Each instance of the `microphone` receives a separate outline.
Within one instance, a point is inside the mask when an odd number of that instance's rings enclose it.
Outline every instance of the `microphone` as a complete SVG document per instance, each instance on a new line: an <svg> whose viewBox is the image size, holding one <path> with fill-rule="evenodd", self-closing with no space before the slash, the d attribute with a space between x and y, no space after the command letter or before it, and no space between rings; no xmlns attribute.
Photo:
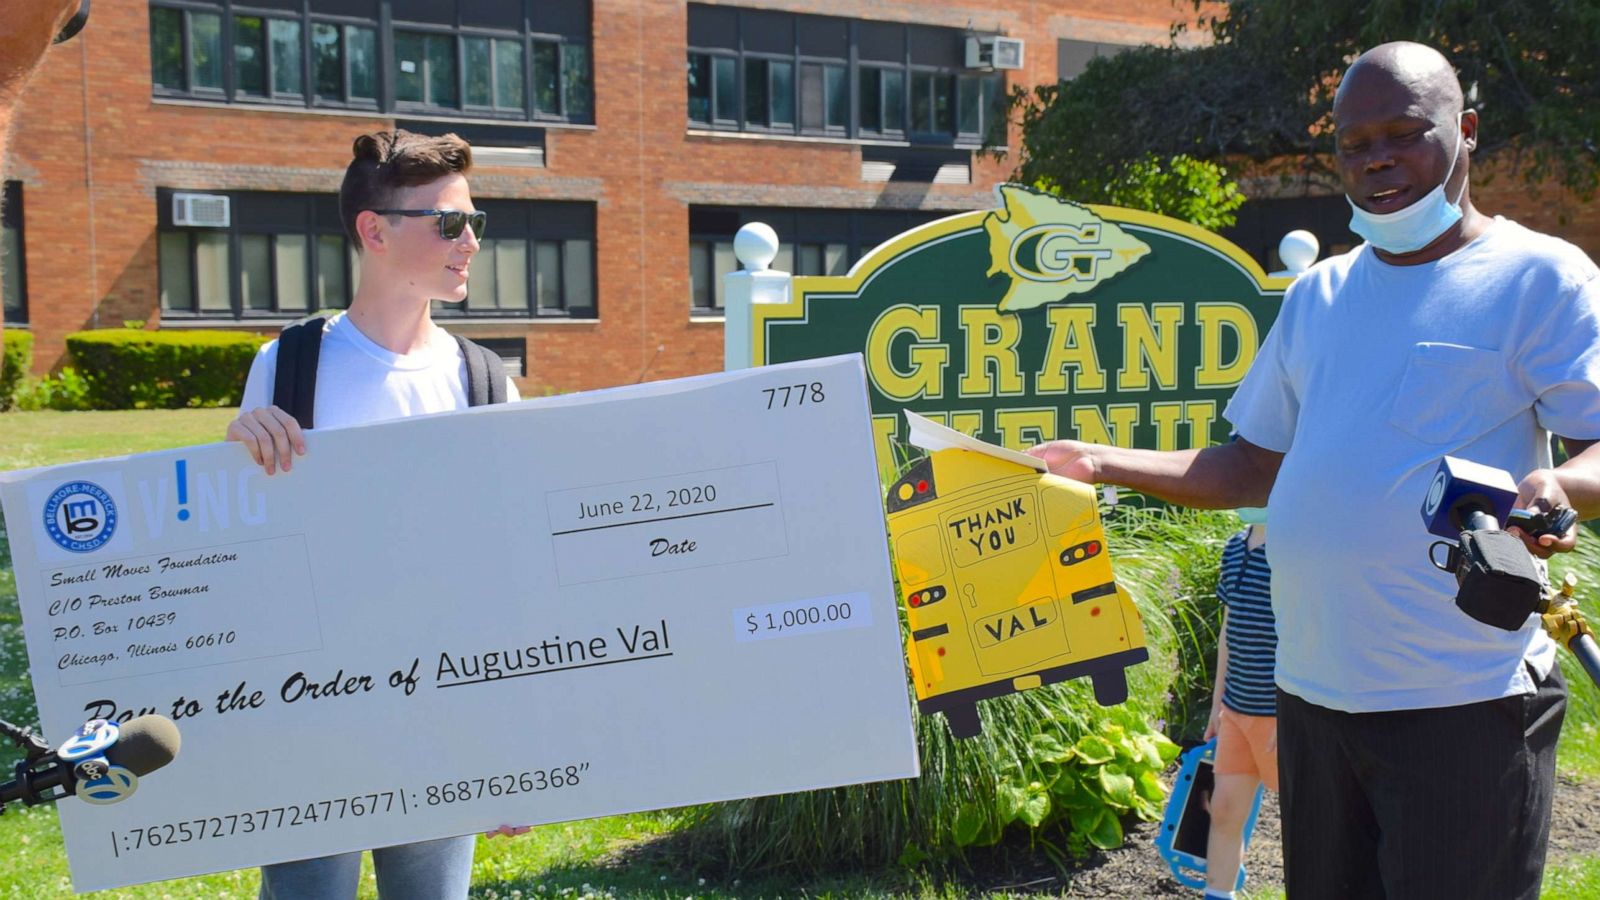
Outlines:
<svg viewBox="0 0 1600 900"><path fill-rule="evenodd" d="M55 802L69 795L98 806L116 802L134 793L139 778L171 762L180 750L181 738L175 723L163 716L151 714L138 717L121 725L102 719L90 720L55 751L30 732L0 721L0 731L27 752L25 758L16 764L14 780L0 784L0 813L6 804L19 800L26 806Z"/></svg>
<svg viewBox="0 0 1600 900"><path fill-rule="evenodd" d="M1514 524L1533 535L1549 533L1564 534L1576 520L1576 512L1561 506L1544 515L1514 508L1518 489L1510 474L1504 470L1445 455L1434 477L1420 511L1428 532L1459 543L1435 542L1429 549L1430 561L1438 568L1455 574L1458 586L1456 606L1476 620L1511 632L1522 628L1530 615L1548 610L1543 577L1521 540L1501 529L1504 524ZM1447 558L1441 563L1434 552L1441 546L1447 547Z"/></svg>
<svg viewBox="0 0 1600 900"><path fill-rule="evenodd" d="M1445 455L1436 471L1420 512L1429 533L1455 541L1462 531L1492 529L1509 519L1517 496L1517 487L1509 473L1503 470Z"/></svg>
<svg viewBox="0 0 1600 900"><path fill-rule="evenodd" d="M1566 507L1558 507L1546 513L1514 508L1518 492L1514 481L1507 471L1446 455L1436 472L1421 510L1422 517L1430 533L1453 540L1463 531L1492 529L1499 525L1515 525L1532 536L1547 534L1563 535L1577 521L1576 511Z"/></svg>

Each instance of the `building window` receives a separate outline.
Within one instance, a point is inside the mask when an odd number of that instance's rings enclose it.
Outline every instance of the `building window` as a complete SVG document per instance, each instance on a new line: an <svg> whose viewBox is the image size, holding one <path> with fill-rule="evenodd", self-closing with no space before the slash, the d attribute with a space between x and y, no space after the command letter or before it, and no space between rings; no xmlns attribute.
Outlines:
<svg viewBox="0 0 1600 900"><path fill-rule="evenodd" d="M267 93L267 76L268 62L265 47L266 26L264 20L258 16L234 16L233 51L235 62L236 89L242 94L264 97Z"/></svg>
<svg viewBox="0 0 1600 900"><path fill-rule="evenodd" d="M300 317L315 311L347 308L357 280L357 265L340 223L335 196L242 192L230 193L230 224L225 227L177 227L172 222L172 191L158 190L158 259L160 300L163 316L171 318L243 319Z"/></svg>
<svg viewBox="0 0 1600 900"><path fill-rule="evenodd" d="M527 358L527 338L473 338L474 342L490 350L500 357L507 375L514 378L526 377L528 373Z"/></svg>
<svg viewBox="0 0 1600 900"><path fill-rule="evenodd" d="M816 63L802 63L800 71L800 124L803 132L817 132L846 133L849 121L849 84L846 66Z"/></svg>
<svg viewBox="0 0 1600 900"><path fill-rule="evenodd" d="M222 43L221 15L213 13L190 12L188 39L190 51L188 55L188 72L191 86L198 91L223 91L223 63L224 51Z"/></svg>
<svg viewBox="0 0 1600 900"><path fill-rule="evenodd" d="M493 0L462 0L446 5L400 0L311 0L307 3L266 2L260 5L295 7L278 13L243 11L227 0L154 0L149 9L152 84L154 94L224 102L369 109L415 113L465 111L486 118L558 120L579 123L594 121L590 41L590 0L539 0L524 19L521 8Z"/></svg>
<svg viewBox="0 0 1600 900"><path fill-rule="evenodd" d="M1058 39L1058 79L1064 81L1075 79L1085 71L1090 61L1096 58L1111 56L1129 49L1128 45L1122 45L1066 39Z"/></svg>
<svg viewBox="0 0 1600 900"><path fill-rule="evenodd" d="M958 110L957 132L964 137L982 140L985 144L1004 144L1005 138L1002 129L1006 120L1007 100L1004 78L998 74L980 75L962 74L957 80Z"/></svg>
<svg viewBox="0 0 1600 900"><path fill-rule="evenodd" d="M691 239L689 248L690 270L691 310L693 314L721 314L724 307L725 276L741 268L734 253L733 242L731 236L727 239Z"/></svg>
<svg viewBox="0 0 1600 900"><path fill-rule="evenodd" d="M948 73L918 71L911 74L911 129L914 134L921 135L936 134L946 135L954 133L954 99L955 75Z"/></svg>
<svg viewBox="0 0 1600 900"><path fill-rule="evenodd" d="M287 102L304 102L304 52L301 21L238 15L232 19L231 49L233 64L233 88L238 96ZM179 30L175 9L152 8L154 78L158 87L181 91L184 83L182 41L173 41L170 35ZM225 84L218 79L208 86L221 90ZM154 33L159 19L163 21L160 36ZM154 59L158 44L162 59ZM209 21L204 14L198 14L200 21ZM216 53L219 48L211 47L210 53Z"/></svg>
<svg viewBox="0 0 1600 900"><path fill-rule="evenodd" d="M480 200L475 205L488 214L488 227L478 255L471 262L467 301L462 304L434 303L434 314L439 317L548 317L593 318L597 315L595 272L595 205L581 202Z"/></svg>
<svg viewBox="0 0 1600 900"><path fill-rule="evenodd" d="M184 48L185 14L179 9L152 7L150 11L150 24L152 71L152 80L157 90L181 91L186 89L188 83L185 72L186 55Z"/></svg>
<svg viewBox="0 0 1600 900"><path fill-rule="evenodd" d="M690 3L688 10L687 82L689 120L692 126L771 133L829 135L947 145L982 144L993 134L1003 140L1004 132L991 126L1003 113L1004 75L963 69L965 32L959 29L846 19Z"/></svg>
<svg viewBox="0 0 1600 900"><path fill-rule="evenodd" d="M689 210L689 270L691 315L719 315L723 312L725 276L741 268L733 251L733 239L739 228L753 221L772 225L782 241L771 268L797 275L845 275L857 260L879 244L915 226L940 218L945 213L914 211L839 210L695 206Z"/></svg>
<svg viewBox="0 0 1600 900"><path fill-rule="evenodd" d="M359 285L359 258L345 237L335 196L230 191L230 225L221 228L177 227L172 220L173 190L158 190L159 215L158 254L161 306L164 316L216 319L295 318L317 311L347 308ZM593 318L597 313L595 275L595 206L591 203L482 200L476 206L488 213L488 227L479 253L472 263L467 302L459 304L434 303L435 314L441 317L523 317L546 316Z"/></svg>
<svg viewBox="0 0 1600 900"><path fill-rule="evenodd" d="M851 261L847 244L841 241L800 243L793 245L793 264L792 273L801 276L840 276L848 273Z"/></svg>
<svg viewBox="0 0 1600 900"><path fill-rule="evenodd" d="M1321 258L1346 252L1362 241L1349 230L1350 209L1342 194L1324 196L1260 199L1249 199L1237 212L1235 225L1220 230L1220 234L1241 247L1252 256L1269 272L1283 270L1284 264L1278 254L1278 245L1289 231L1300 229L1311 231L1318 239Z"/></svg>
<svg viewBox="0 0 1600 900"><path fill-rule="evenodd" d="M506 110L521 110L524 106L524 70L523 61L524 47L521 42L507 39L465 38L463 44L465 59L463 68L465 76L465 103L468 108L490 108Z"/></svg>
<svg viewBox="0 0 1600 900"><path fill-rule="evenodd" d="M796 100L795 65L793 61L765 58L745 58L745 123L756 128L767 128L793 132L796 124L795 109Z"/></svg>
<svg viewBox="0 0 1600 900"><path fill-rule="evenodd" d="M457 38L448 34L434 34L397 30L394 35L395 65L393 73L397 106L416 104L450 109L459 106L456 60Z"/></svg>
<svg viewBox="0 0 1600 900"><path fill-rule="evenodd" d="M739 127L738 58L730 56L690 53L688 62L689 112L690 120L698 124Z"/></svg>
<svg viewBox="0 0 1600 900"><path fill-rule="evenodd" d="M311 26L311 48L315 89L314 102L318 105L349 106L376 108L378 100L377 53L377 31L371 27L315 21Z"/></svg>
<svg viewBox="0 0 1600 900"><path fill-rule="evenodd" d="M874 67L862 67L859 74L860 104L859 124L862 132L873 135L901 137L905 130L905 101L906 79L904 71Z"/></svg>
<svg viewBox="0 0 1600 900"><path fill-rule="evenodd" d="M593 122L592 95L592 73L589 49L587 45L564 42L561 46L562 57L561 78L563 86L562 93L563 101L562 114L571 121Z"/></svg>
<svg viewBox="0 0 1600 900"><path fill-rule="evenodd" d="M28 322L28 311L26 291L26 274L23 232L22 183L14 181L5 181L0 199L0 295L3 299L3 321L21 325Z"/></svg>

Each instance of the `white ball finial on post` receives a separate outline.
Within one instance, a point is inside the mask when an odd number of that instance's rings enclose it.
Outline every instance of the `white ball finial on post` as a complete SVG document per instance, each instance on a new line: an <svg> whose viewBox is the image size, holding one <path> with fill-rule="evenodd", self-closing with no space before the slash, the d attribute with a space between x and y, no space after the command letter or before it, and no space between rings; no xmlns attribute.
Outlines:
<svg viewBox="0 0 1600 900"><path fill-rule="evenodd" d="M724 351L726 372L746 368L761 361L752 359L754 333L752 304L781 304L789 301L792 277L790 273L773 270L770 266L780 247L779 238L774 229L764 223L752 222L741 227L734 238L734 254L745 269L725 275L724 304Z"/></svg>
<svg viewBox="0 0 1600 900"><path fill-rule="evenodd" d="M1309 231L1297 229L1289 232L1281 240L1279 246L1279 255L1285 269L1271 274L1275 276L1297 277L1311 267L1316 260L1320 251L1320 244L1315 235Z"/></svg>
<svg viewBox="0 0 1600 900"><path fill-rule="evenodd" d="M780 244L779 239L774 229L764 223L753 222L742 226L736 234L734 241L734 252L736 257L746 270L756 272L768 270L779 249Z"/></svg>

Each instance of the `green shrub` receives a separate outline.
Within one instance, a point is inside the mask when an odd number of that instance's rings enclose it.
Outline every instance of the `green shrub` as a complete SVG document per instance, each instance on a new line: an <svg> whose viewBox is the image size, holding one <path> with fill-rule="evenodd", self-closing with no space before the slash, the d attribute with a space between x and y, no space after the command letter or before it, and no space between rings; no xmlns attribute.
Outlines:
<svg viewBox="0 0 1600 900"><path fill-rule="evenodd" d="M237 405L252 359L266 338L251 334L214 331L142 331L126 329L108 329L73 333L66 338L68 350L87 383L89 405L96 409L176 408Z"/></svg>
<svg viewBox="0 0 1600 900"><path fill-rule="evenodd" d="M969 846L994 844L1010 830L1029 832L1037 844L1063 854L1120 845L1125 817L1156 818L1163 800L1153 778L1174 756L1177 748L1162 732L1169 720L1178 734L1197 713L1202 730L1212 684L1218 620L1214 590L1221 545L1239 523L1230 513L1120 507L1107 516L1108 540L1116 555L1117 577L1141 612L1151 659L1128 670L1129 701L1115 707L1100 707L1086 678L979 703L983 733L967 740L953 739L942 716L916 716L915 729L923 775L917 779L731 802L699 808L686 835L693 852L740 870L781 868L808 871L949 859Z"/></svg>
<svg viewBox="0 0 1600 900"><path fill-rule="evenodd" d="M1160 213L1215 231L1237 224L1236 210L1245 203L1246 198L1224 168L1216 163L1178 155L1165 160L1149 154L1141 158L1128 161L1118 173L1103 184L1102 191L1082 195L1063 193L1059 186L1046 177L1038 182L1041 188L1080 202L1095 202Z"/></svg>
<svg viewBox="0 0 1600 900"><path fill-rule="evenodd" d="M13 328L4 332L3 341L0 345L0 412L11 408L15 394L31 369L33 334Z"/></svg>
<svg viewBox="0 0 1600 900"><path fill-rule="evenodd" d="M1199 740L1206 726L1214 684L1216 652L1223 611L1215 593L1225 540L1243 526L1231 511L1207 511L1170 508L1141 508L1126 502L1107 515L1108 534L1116 553L1117 578L1134 598L1143 614L1152 661L1169 667L1163 730L1175 740Z"/></svg>
<svg viewBox="0 0 1600 900"><path fill-rule="evenodd" d="M69 366L56 375L40 378L28 378L17 390L14 397L16 409L23 412L44 410L67 411L82 411L92 409L89 400L87 381Z"/></svg>

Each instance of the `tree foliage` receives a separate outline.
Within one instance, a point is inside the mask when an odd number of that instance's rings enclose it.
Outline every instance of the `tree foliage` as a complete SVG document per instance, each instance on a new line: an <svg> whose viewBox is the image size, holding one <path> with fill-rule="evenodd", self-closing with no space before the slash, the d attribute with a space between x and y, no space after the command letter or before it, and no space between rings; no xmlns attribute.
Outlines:
<svg viewBox="0 0 1600 900"><path fill-rule="evenodd" d="M1331 104L1341 73L1359 52L1386 41L1411 40L1435 47L1451 59L1483 120L1477 157L1495 157L1528 182L1555 181L1588 198L1600 184L1600 29L1600 4L1590 0L1375 0L1318 4L1281 0L1232 0L1217 14L1202 14L1192 29L1209 41L1191 49L1178 46L1179 28L1168 46L1148 46L1093 60L1078 79L1014 95L1023 125L1022 181L1055 183L1070 196L1120 179L1143 159L1184 155L1203 160L1249 160L1274 166L1326 172L1326 157L1331 151Z"/></svg>
<svg viewBox="0 0 1600 900"><path fill-rule="evenodd" d="M1152 154L1128 162L1120 171L1092 184L1082 183L1067 188L1043 177L1034 186L1072 200L1085 203L1101 203L1159 213L1183 220L1209 230L1216 231L1236 224L1235 212L1247 199L1222 165L1181 155L1162 160Z"/></svg>

